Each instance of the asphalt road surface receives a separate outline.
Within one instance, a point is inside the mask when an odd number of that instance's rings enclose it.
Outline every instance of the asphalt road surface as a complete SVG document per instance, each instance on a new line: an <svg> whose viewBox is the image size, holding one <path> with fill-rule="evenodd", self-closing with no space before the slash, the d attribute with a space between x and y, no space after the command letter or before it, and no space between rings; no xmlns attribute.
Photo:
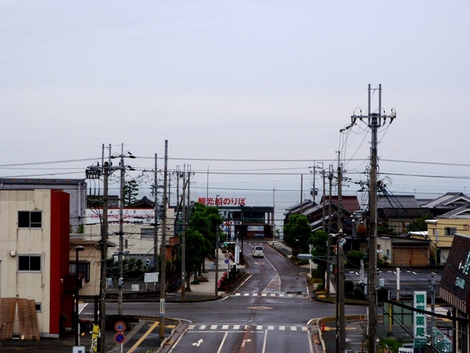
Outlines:
<svg viewBox="0 0 470 353"><path fill-rule="evenodd" d="M313 318L335 315L335 304L322 303L311 300L305 278L308 269L301 269L293 266L279 253L265 245L265 258L253 258L250 251L251 245L245 242L244 253L248 266L246 270L251 275L221 301L194 303L167 303L167 316L188 320L179 330L171 347L163 351L175 353L205 352L230 353L236 352L249 353L280 352L321 352L321 347L314 340L313 326L307 323ZM346 314L365 314L365 307L346 306Z"/></svg>

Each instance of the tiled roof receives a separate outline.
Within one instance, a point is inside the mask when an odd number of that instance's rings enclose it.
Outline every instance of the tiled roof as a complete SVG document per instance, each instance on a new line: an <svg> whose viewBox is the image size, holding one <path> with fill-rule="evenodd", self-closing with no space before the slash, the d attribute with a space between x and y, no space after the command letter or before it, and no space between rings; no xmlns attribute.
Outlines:
<svg viewBox="0 0 470 353"><path fill-rule="evenodd" d="M361 210L361 209L360 205L356 196L342 196L342 208L352 213L353 212ZM332 203L337 205L338 203L338 196L331 196ZM325 202L326 204L329 200L329 196L325 196Z"/></svg>
<svg viewBox="0 0 470 353"><path fill-rule="evenodd" d="M470 203L466 205L462 206L452 210L439 216L436 217L438 218L445 218L469 218L470 220Z"/></svg>
<svg viewBox="0 0 470 353"><path fill-rule="evenodd" d="M386 197L382 196L377 198L377 209L392 208L419 208L419 205L414 195L395 195L390 197Z"/></svg>
<svg viewBox="0 0 470 353"><path fill-rule="evenodd" d="M465 204L470 204L470 197L460 192L449 192L444 195L421 205L421 207L430 208L442 208L457 207L461 206Z"/></svg>

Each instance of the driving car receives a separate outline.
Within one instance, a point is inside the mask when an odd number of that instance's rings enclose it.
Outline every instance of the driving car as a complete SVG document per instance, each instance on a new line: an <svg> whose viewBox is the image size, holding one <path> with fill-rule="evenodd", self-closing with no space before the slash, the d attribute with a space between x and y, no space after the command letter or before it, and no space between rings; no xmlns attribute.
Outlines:
<svg viewBox="0 0 470 353"><path fill-rule="evenodd" d="M253 257L264 257L264 247L260 245L257 245L253 247Z"/></svg>

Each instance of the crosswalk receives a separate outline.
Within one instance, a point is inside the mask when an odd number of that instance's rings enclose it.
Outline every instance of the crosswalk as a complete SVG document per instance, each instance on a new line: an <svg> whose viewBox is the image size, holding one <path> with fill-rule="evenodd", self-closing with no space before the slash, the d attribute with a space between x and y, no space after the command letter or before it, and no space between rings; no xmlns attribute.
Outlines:
<svg viewBox="0 0 470 353"><path fill-rule="evenodd" d="M238 292L233 294L230 296L239 297L273 297L294 298L307 298L307 294L303 293L272 293L264 292L260 293L254 292Z"/></svg>
<svg viewBox="0 0 470 353"><path fill-rule="evenodd" d="M222 325L198 324L200 325L190 324L187 329L197 331L245 331L250 328L253 331L300 331L304 332L308 331L308 326L304 325L227 325L229 324Z"/></svg>

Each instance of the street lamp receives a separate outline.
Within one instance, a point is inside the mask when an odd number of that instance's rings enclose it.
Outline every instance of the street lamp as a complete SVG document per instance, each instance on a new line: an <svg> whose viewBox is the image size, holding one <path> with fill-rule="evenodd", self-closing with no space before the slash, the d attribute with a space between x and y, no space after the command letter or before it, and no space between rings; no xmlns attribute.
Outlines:
<svg viewBox="0 0 470 353"><path fill-rule="evenodd" d="M75 287L75 325L76 329L75 336L75 346L78 346L79 344L80 325L79 318L79 293L80 281L78 269L79 265L79 252L84 251L84 247L80 245L75 247L76 256L75 267L76 284Z"/></svg>
<svg viewBox="0 0 470 353"><path fill-rule="evenodd" d="M347 240L343 236L344 234L341 228L336 236L337 237L337 241L336 266L337 266L336 273L336 306L336 353L344 352L345 348L345 324L344 291L344 257L343 246Z"/></svg>

